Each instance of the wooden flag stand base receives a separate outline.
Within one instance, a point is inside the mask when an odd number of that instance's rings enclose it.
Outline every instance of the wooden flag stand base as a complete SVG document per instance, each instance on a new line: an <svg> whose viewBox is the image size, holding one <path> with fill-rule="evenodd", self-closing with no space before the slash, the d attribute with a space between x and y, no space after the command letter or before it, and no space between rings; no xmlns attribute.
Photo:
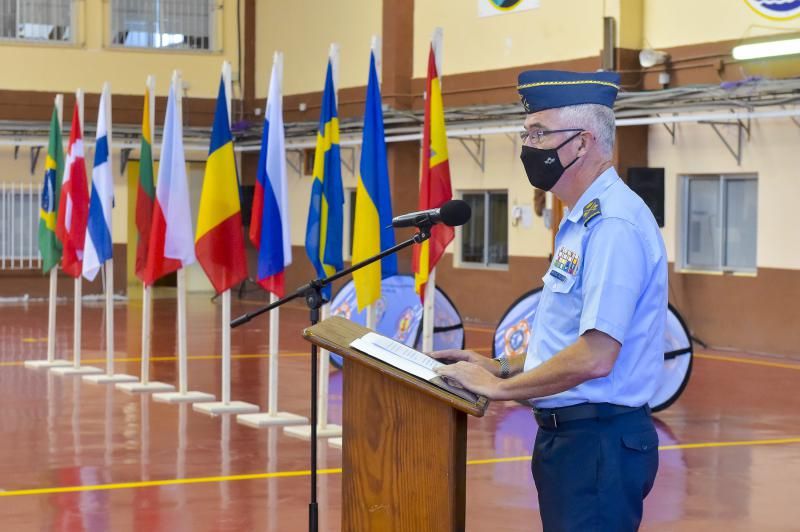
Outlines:
<svg viewBox="0 0 800 532"><path fill-rule="evenodd" d="M231 383L230 369L231 363L230 322L231 294L229 288L222 293L222 344L223 348L222 361L222 401L208 402L193 405L193 411L213 416L224 414L238 414L257 413L259 409L258 405L241 401L230 401Z"/></svg>
<svg viewBox="0 0 800 532"><path fill-rule="evenodd" d="M215 400L215 396L207 393L188 390L188 365L186 323L186 301L185 278L185 268L179 268L177 272L178 310L178 357L179 391L175 392L154 393L152 397L155 401L172 404L207 402Z"/></svg>
<svg viewBox="0 0 800 532"><path fill-rule="evenodd" d="M126 382L117 384L116 388L127 393L150 393L169 392L174 391L175 387L173 385L161 382L149 380L150 349L151 331L151 316L152 286L143 285L143 313L142 336L141 371L141 381L133 382Z"/></svg>
<svg viewBox="0 0 800 532"><path fill-rule="evenodd" d="M69 376L79 376L104 373L102 369L90 366L81 366L81 328L82 282L80 276L74 280L74 319L73 342L73 362L68 366L51 367L50 371L56 375Z"/></svg>
<svg viewBox="0 0 800 532"><path fill-rule="evenodd" d="M237 423L254 428L259 428L298 425L307 425L309 421L306 417L291 413L278 411L278 399L279 325L279 309L275 308L270 314L269 345L269 361L268 406L267 413L242 414L237 416ZM279 300L276 295L271 293L269 301L273 304Z"/></svg>
<svg viewBox="0 0 800 532"><path fill-rule="evenodd" d="M29 360L24 362L24 367L31 369L45 369L49 368L70 366L71 362L65 360L57 359L51 360Z"/></svg>

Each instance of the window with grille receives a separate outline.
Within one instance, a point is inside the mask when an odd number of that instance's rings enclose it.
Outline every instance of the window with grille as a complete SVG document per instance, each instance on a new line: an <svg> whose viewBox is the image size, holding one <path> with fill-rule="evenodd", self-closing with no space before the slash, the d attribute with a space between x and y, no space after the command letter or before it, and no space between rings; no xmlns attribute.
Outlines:
<svg viewBox="0 0 800 532"><path fill-rule="evenodd" d="M483 191L479 192L464 192L461 198L470 205L472 214L469 222L461 227L460 258L462 264L466 265L499 266L506 266L508 262L508 192Z"/></svg>
<svg viewBox="0 0 800 532"><path fill-rule="evenodd" d="M747 272L756 272L757 218L757 178L753 175L701 175L683 177L683 226L682 230L683 242L682 264L684 268L716 271Z"/></svg>
<svg viewBox="0 0 800 532"><path fill-rule="evenodd" d="M38 246L38 231L40 192L33 184L21 183L2 183L0 187L0 270L26 269L40 267L40 256Z"/></svg>
<svg viewBox="0 0 800 532"><path fill-rule="evenodd" d="M0 38L31 41L58 42L71 42L73 37L72 17L72 0L0 0Z"/></svg>
<svg viewBox="0 0 800 532"><path fill-rule="evenodd" d="M112 45L127 47L170 49L213 50L215 45L212 38L215 18L216 4L213 0L111 0L111 37Z"/></svg>

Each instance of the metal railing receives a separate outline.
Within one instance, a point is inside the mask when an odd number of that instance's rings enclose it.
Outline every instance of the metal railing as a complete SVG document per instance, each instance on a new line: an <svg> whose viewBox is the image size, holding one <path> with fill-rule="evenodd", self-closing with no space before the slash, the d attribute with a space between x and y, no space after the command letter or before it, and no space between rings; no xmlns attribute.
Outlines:
<svg viewBox="0 0 800 532"><path fill-rule="evenodd" d="M132 47L204 50L213 50L215 45L213 37L214 33L215 16L218 6L214 0L111 0L111 44L115 46Z"/></svg>
<svg viewBox="0 0 800 532"><path fill-rule="evenodd" d="M0 0L0 39L6 39L59 42L70 42L73 38L73 0Z"/></svg>
<svg viewBox="0 0 800 532"><path fill-rule="evenodd" d="M38 246L38 235L39 209L41 201L41 191L38 185L30 183L0 183L0 270L16 270L41 268L41 257Z"/></svg>

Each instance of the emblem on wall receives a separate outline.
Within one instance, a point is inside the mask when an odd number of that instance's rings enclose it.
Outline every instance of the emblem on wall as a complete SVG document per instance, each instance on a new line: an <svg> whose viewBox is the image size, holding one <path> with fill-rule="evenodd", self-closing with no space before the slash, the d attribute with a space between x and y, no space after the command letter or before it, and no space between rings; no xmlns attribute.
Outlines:
<svg viewBox="0 0 800 532"><path fill-rule="evenodd" d="M779 20L777 21L788 20L800 16L800 0L743 0L749 7L758 14L771 20Z"/></svg>
<svg viewBox="0 0 800 532"><path fill-rule="evenodd" d="M478 13L480 17L484 17L498 15L506 13L518 12L538 8L539 6L539 0L478 0Z"/></svg>

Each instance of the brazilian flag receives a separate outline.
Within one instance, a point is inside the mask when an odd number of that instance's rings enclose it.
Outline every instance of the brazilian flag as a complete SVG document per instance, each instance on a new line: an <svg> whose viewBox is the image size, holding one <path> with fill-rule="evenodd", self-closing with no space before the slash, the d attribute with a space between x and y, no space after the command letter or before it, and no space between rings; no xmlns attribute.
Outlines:
<svg viewBox="0 0 800 532"><path fill-rule="evenodd" d="M40 216L38 232L38 243L42 259L42 269L45 274L61 261L62 247L55 234L56 228L57 210L64 167L64 156L60 124L58 117L58 109L54 106L50 126L48 148L45 166L45 174L41 197Z"/></svg>

